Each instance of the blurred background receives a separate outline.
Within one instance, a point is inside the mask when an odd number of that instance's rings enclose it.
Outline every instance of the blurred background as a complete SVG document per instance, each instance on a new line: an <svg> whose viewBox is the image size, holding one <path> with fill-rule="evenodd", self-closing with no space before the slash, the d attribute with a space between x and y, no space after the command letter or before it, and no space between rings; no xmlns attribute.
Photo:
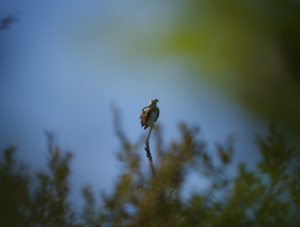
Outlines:
<svg viewBox="0 0 300 227"><path fill-rule="evenodd" d="M71 184L75 202L80 203L80 187L89 183L97 193L99 189L109 192L120 169L115 158L118 142L113 129L111 103L118 103L122 111L123 127L130 141L136 141L141 137L146 137L147 133L140 128L139 117L142 108L148 105L150 99L159 98L160 116L158 122L163 126L163 137L166 143L178 136L177 126L180 121L201 126L203 138L209 142L209 148L213 151L215 141L223 143L231 133L237 134L235 162L244 160L252 168L258 159L258 153L253 143L254 133L266 134L270 118L276 117L293 142L299 138L300 128L300 2L296 0L209 0L129 1L104 0L76 1L0 0L0 145L1 149L14 142L19 144L18 157L29 164L32 171L45 169L47 147L44 130L54 131L59 146L73 152ZM142 149L141 156L146 158Z"/></svg>

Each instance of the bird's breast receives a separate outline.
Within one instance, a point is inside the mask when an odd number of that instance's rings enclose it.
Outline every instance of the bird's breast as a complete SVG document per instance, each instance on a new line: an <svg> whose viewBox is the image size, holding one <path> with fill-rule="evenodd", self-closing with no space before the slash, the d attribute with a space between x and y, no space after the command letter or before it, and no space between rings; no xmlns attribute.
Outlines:
<svg viewBox="0 0 300 227"><path fill-rule="evenodd" d="M149 118L149 119L147 123L150 125L154 123L156 119L157 115L157 111L153 112L152 110Z"/></svg>

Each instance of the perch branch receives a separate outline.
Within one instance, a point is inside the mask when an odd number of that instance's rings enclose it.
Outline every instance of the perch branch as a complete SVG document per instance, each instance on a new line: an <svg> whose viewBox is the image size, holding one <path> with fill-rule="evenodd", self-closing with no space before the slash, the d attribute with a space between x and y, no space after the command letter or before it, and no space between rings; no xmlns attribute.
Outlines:
<svg viewBox="0 0 300 227"><path fill-rule="evenodd" d="M145 142L146 148L145 146L146 155L149 161L150 168L152 172L152 173L153 178L156 174L155 169L153 163L152 156L150 150L149 144L149 140L151 133L152 130L154 126L153 124L149 126L149 129L147 137Z"/></svg>

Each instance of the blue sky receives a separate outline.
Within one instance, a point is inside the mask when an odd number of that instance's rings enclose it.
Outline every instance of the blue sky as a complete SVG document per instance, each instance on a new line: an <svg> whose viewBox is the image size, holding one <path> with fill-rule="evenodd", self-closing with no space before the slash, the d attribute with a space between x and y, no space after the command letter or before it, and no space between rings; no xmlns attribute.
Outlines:
<svg viewBox="0 0 300 227"><path fill-rule="evenodd" d="M200 125L203 138L209 141L211 150L215 141L224 142L231 132L238 134L236 146L237 159L253 163L257 160L257 154L249 153L254 147L252 140L256 131L265 135L268 122L257 117L241 107L227 95L200 77L195 77L189 67L189 58L178 55L162 59L153 58L134 53L130 46L126 46L126 39L137 31L154 38L160 37L151 32L156 28L174 12L167 4L156 1L145 3L130 0L126 4L122 1L76 1L0 0L0 15L2 19L9 14L16 15L19 21L12 24L8 30L0 30L0 147L4 148L8 143L19 141L18 157L28 163L32 171L45 169L47 148L44 129L55 132L59 147L73 152L71 183L73 196L77 202L81 200L79 196L80 188L86 184L91 184L95 192L101 190L110 191L120 169L114 155L118 148L118 141L114 133L110 105L116 101L121 108L123 126L129 139L134 142L141 136L146 136L147 132L140 129L139 118L141 108L148 105L150 99L158 98L160 111L159 123L163 126L163 136L166 142L178 136L178 121ZM146 158L143 150L141 150L142 157Z"/></svg>

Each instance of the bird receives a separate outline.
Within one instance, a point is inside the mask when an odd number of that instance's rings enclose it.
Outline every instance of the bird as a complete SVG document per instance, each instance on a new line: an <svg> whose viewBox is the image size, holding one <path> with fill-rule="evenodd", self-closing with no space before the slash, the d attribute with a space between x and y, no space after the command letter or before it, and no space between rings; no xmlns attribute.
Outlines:
<svg viewBox="0 0 300 227"><path fill-rule="evenodd" d="M156 105L159 100L157 99L154 99L150 100L150 105L142 109L142 112L139 119L141 120L141 127L144 127L144 130L148 128L148 127L153 125L153 123L157 121L160 112L158 107Z"/></svg>

